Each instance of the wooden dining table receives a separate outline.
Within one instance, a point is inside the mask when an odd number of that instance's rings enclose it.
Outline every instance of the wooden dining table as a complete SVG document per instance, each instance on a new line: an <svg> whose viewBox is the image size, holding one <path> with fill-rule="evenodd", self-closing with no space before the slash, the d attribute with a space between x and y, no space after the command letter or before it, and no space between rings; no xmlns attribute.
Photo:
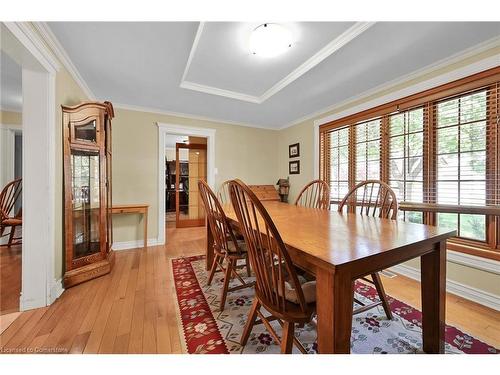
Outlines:
<svg viewBox="0 0 500 375"><path fill-rule="evenodd" d="M345 213L301 207L274 201L262 202L275 224L288 250L293 262L316 277L316 299L318 352L323 354L330 353L349 353L352 324L354 281L359 278L404 262L420 256L421 276L423 350L427 353L444 353L445 325L446 262L446 239L456 235L456 231L433 226ZM206 268L209 269L213 260L213 238L207 226ZM225 204L223 208L229 220L238 222L231 204Z"/></svg>

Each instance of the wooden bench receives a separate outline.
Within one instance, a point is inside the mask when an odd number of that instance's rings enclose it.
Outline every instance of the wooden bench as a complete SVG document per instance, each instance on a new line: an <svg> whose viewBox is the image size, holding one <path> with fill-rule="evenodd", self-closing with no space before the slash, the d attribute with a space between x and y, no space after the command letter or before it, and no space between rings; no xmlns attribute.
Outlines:
<svg viewBox="0 0 500 375"><path fill-rule="evenodd" d="M280 201L280 197L274 185L249 185L250 188L261 201Z"/></svg>

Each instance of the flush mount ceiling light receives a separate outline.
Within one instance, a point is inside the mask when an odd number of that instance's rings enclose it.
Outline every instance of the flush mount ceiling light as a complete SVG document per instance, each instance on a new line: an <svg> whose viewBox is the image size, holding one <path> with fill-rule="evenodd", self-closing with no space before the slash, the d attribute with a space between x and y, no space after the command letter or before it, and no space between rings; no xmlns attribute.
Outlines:
<svg viewBox="0 0 500 375"><path fill-rule="evenodd" d="M250 36L250 50L253 54L264 57L273 57L282 54L290 48L292 44L292 33L286 28L278 24L266 23L255 28Z"/></svg>

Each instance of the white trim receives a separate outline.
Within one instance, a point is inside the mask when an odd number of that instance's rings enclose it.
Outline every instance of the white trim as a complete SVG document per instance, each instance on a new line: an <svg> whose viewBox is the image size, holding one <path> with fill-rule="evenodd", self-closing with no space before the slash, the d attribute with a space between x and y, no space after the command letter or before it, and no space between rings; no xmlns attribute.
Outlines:
<svg viewBox="0 0 500 375"><path fill-rule="evenodd" d="M52 31L48 25L44 22L33 22L33 25L40 34L56 56L70 74L74 80L80 87L87 97L91 100L95 100L96 97L85 81L76 67L73 63L66 51Z"/></svg>
<svg viewBox="0 0 500 375"><path fill-rule="evenodd" d="M204 28L205 22L199 22L199 24L190 52L184 71L181 80L181 85L185 80L191 64L193 58L196 50Z"/></svg>
<svg viewBox="0 0 500 375"><path fill-rule="evenodd" d="M383 104L444 84L469 76L494 67L498 66L500 59L500 54L495 55L448 72L432 78L376 98L351 107L343 111L318 119L313 122L314 126L318 126ZM363 98L367 98L374 95L371 90L357 97L351 98L347 101L335 105L330 110L346 106L350 102L357 102ZM377 89L377 92L387 90L396 84L391 84ZM314 153L319 155L319 142L314 142ZM319 158L315 158L315 163L314 168L319 171ZM494 39L495 45L500 46L500 37ZM490 40L486 49L492 48L492 43ZM412 73L412 77L408 76L404 81L414 79ZM467 58L464 54L461 58ZM434 67L434 70L439 68Z"/></svg>
<svg viewBox="0 0 500 375"><path fill-rule="evenodd" d="M58 280L54 280L51 287L49 291L48 300L48 304L52 304L55 300L61 296L65 289L64 290L62 279L56 279Z"/></svg>
<svg viewBox="0 0 500 375"><path fill-rule="evenodd" d="M202 84L186 80L187 75L201 37L204 27L204 22L200 22L180 84L180 87L183 88L205 93L258 104L261 104L296 80L334 53L374 25L376 22L357 22L322 48L298 67L259 96L252 95Z"/></svg>
<svg viewBox="0 0 500 375"><path fill-rule="evenodd" d="M224 89L219 88L212 86L204 85L189 81L182 81L180 85L181 88L187 89L204 93L208 94L215 95L247 102L258 104L262 103L261 97Z"/></svg>
<svg viewBox="0 0 500 375"><path fill-rule="evenodd" d="M158 241L157 245L163 245L165 242L165 152L165 136L168 134L176 135L195 136L207 138L207 182L213 189L215 185L215 138L216 130L208 128L200 128L176 124L172 124L157 122L158 130Z"/></svg>
<svg viewBox="0 0 500 375"><path fill-rule="evenodd" d="M447 259L451 262L469 267L488 272L500 275L500 262L495 260L489 259L468 254L454 251L448 250L447 255Z"/></svg>
<svg viewBox="0 0 500 375"><path fill-rule="evenodd" d="M169 111L151 107L147 107L113 102L113 107L116 109L121 109L133 111L143 112L176 117L188 119L192 119L202 121L212 122L216 123L247 127L264 129L267 130L278 131L278 129L249 123L237 122L210 117L177 112Z"/></svg>
<svg viewBox="0 0 500 375"><path fill-rule="evenodd" d="M112 246L113 251L118 251L132 249L142 249L144 245L144 240L141 239L139 240L124 241L118 242L114 242ZM148 238L147 243L148 247L152 246L156 246L160 244L158 238Z"/></svg>
<svg viewBox="0 0 500 375"><path fill-rule="evenodd" d="M55 74L31 70L30 67L22 66L23 94L23 187L22 198L23 202L22 251L22 290L19 309L24 310L45 306L51 302L51 291L54 279L55 237L55 209L54 205L55 183L55 143L54 139L55 125L54 113L55 109Z"/></svg>
<svg viewBox="0 0 500 375"><path fill-rule="evenodd" d="M500 312L500 296L469 286L463 284L449 279L446 279L446 291L453 294L496 310ZM390 270L392 271L420 282L421 274L419 270L413 267L403 264L402 264L391 267Z"/></svg>
<svg viewBox="0 0 500 375"><path fill-rule="evenodd" d="M55 161L56 156L55 137L56 116L55 91L56 74L60 67L55 57L29 23L21 22L9 22L4 24L10 31L16 40L33 58L36 64L23 58L22 64L23 96L22 123L23 137L23 218L22 235L23 239L22 252L22 281L20 301L20 311L45 306L53 302L53 286L57 283L54 276L55 248Z"/></svg>
<svg viewBox="0 0 500 375"><path fill-rule="evenodd" d="M319 179L319 125L315 124L314 123L313 129L313 133L314 137L313 142L313 148L314 152L313 159L313 178L315 179Z"/></svg>
<svg viewBox="0 0 500 375"><path fill-rule="evenodd" d="M4 22L4 24L19 41L33 56L42 66L48 73L55 73L61 68L57 60L43 42L41 38L37 35L27 22Z"/></svg>

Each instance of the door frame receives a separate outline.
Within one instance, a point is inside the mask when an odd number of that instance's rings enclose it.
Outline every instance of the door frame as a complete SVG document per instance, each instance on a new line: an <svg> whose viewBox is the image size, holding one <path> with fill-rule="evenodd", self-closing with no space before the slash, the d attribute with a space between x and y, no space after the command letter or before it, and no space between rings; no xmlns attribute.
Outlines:
<svg viewBox="0 0 500 375"><path fill-rule="evenodd" d="M215 164L215 139L216 129L208 128L202 128L169 123L165 123L157 122L158 130L158 245L164 245L166 240L165 233L165 158L166 154L165 145L165 139L166 135L174 135L193 136L207 138L207 182L210 187L214 188L216 171Z"/></svg>
<svg viewBox="0 0 500 375"><path fill-rule="evenodd" d="M55 279L55 246L56 230L55 226L56 146L56 75L60 64L28 22L5 22L0 25L12 33L13 39L8 35L4 36L10 44L6 46L16 53L22 66L23 105L22 114L23 146L23 182L22 203L23 207L22 246L22 266L20 311L46 306L51 304L63 291L61 281Z"/></svg>

